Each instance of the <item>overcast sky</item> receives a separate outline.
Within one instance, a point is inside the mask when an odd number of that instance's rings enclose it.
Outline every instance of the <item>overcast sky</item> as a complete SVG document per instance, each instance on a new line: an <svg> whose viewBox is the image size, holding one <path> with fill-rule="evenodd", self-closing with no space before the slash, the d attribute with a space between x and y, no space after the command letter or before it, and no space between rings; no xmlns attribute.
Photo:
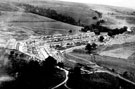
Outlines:
<svg viewBox="0 0 135 89"><path fill-rule="evenodd" d="M99 4L109 5L116 6L127 7L135 9L135 0L60 0L63 1L75 2L86 3Z"/></svg>

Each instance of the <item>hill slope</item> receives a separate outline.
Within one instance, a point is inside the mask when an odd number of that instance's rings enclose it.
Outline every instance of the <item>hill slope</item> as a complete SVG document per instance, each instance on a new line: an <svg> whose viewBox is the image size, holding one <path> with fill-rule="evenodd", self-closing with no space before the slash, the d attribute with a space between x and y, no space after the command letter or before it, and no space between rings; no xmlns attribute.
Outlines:
<svg viewBox="0 0 135 89"><path fill-rule="evenodd" d="M89 8L90 7L84 4L74 3L65 2L57 1L44 0L46 1L39 1L27 2L31 5L38 6L38 7L48 9L48 8L54 10L59 14L61 14L65 16L69 16L75 19L75 21L79 23L84 25L88 25L93 24L97 22L98 18L102 17L101 16L98 12ZM94 19L93 21L93 17L97 17L97 19Z"/></svg>
<svg viewBox="0 0 135 89"><path fill-rule="evenodd" d="M57 1L51 1L49 0L41 1L31 0L28 2L30 5L34 5L35 7L48 9L55 10L56 12L57 13L62 15L63 16L69 16L73 18L78 23L77 25L81 24L82 25L88 25L95 24L99 19L103 19L107 22L104 24L103 25L113 28L119 27L126 26L130 27L134 25L134 21L135 17L134 14L134 10L129 9L125 8L124 9L119 7L106 6L100 5L89 5L77 3L73 3ZM0 3L0 9L2 13L0 17L2 28L3 29L9 29L9 27L11 32L14 29L18 29L25 32L25 35L35 34L35 33L40 35L49 34L60 33L64 34L68 34L68 33L69 30L73 30L73 34L77 33L81 28L82 27L66 24L68 23L65 23L57 21L57 17L56 19L52 19L45 16L42 16L38 14L36 14L25 12L25 8L22 8L18 6L18 3L15 2L10 4L8 3L2 4L4 3ZM22 4L27 2L18 2ZM17 7L17 10L9 10L12 9L16 9ZM93 19L93 17L98 17L95 19ZM9 30L6 31L9 32ZM18 34L21 35L21 33Z"/></svg>
<svg viewBox="0 0 135 89"><path fill-rule="evenodd" d="M49 18L34 14L25 12L24 9L19 7L12 3L13 4L9 6L3 6L3 4L4 3L0 3L0 7L1 12L0 19L0 33L1 31L0 36L1 40L7 40L13 37L14 38L18 39L16 40L21 40L28 39L30 35L53 35L55 33L68 34L69 32L67 31L72 30L72 33L70 34L74 34L79 31L82 27L76 26L61 22L54 20L50 18ZM14 10L8 10L10 9L14 9L14 7L18 9ZM2 7L1 5L2 4Z"/></svg>
<svg viewBox="0 0 135 89"><path fill-rule="evenodd" d="M36 7L47 9L55 10L57 13L65 16L69 16L73 18L76 22L77 24L75 25L82 25L80 26L95 24L98 20L103 19L107 22L104 24L102 25L104 25L111 28L120 28L124 26L126 26L130 27L134 26L135 22L134 19L135 21L135 10L127 8L121 7L110 6L104 5L89 4L75 3L66 2L58 1L47 0L41 1L37 1L36 0L27 2L28 3L31 5L34 5ZM96 17L96 19L93 19L93 17Z"/></svg>

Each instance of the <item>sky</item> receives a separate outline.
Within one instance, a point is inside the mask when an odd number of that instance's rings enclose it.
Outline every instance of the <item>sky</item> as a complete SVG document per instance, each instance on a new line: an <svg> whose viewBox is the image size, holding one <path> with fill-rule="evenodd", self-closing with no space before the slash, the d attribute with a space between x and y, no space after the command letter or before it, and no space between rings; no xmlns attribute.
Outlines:
<svg viewBox="0 0 135 89"><path fill-rule="evenodd" d="M135 0L59 0L61 1L65 1L74 2L85 3L89 4L87 3L96 4L110 5L115 6L126 7L135 9Z"/></svg>

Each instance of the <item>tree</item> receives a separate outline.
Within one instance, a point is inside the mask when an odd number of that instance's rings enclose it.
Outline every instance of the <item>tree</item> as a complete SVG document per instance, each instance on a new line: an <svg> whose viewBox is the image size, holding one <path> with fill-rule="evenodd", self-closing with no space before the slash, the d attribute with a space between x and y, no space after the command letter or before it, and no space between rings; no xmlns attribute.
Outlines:
<svg viewBox="0 0 135 89"><path fill-rule="evenodd" d="M105 20L100 20L95 24L98 26L99 26L104 23L105 23Z"/></svg>
<svg viewBox="0 0 135 89"><path fill-rule="evenodd" d="M85 51L86 49L88 53L91 53L92 47L90 44L87 44L85 48Z"/></svg>
<svg viewBox="0 0 135 89"><path fill-rule="evenodd" d="M69 29L69 33L72 33L74 31L70 30Z"/></svg>
<svg viewBox="0 0 135 89"><path fill-rule="evenodd" d="M98 44L92 43L92 48L93 50L96 49L97 45Z"/></svg>
<svg viewBox="0 0 135 89"><path fill-rule="evenodd" d="M57 65L62 68L64 68L64 63L63 62L59 62Z"/></svg>
<svg viewBox="0 0 135 89"><path fill-rule="evenodd" d="M134 82L135 82L135 74L131 72L126 71L123 73L123 77L124 77Z"/></svg>
<svg viewBox="0 0 135 89"><path fill-rule="evenodd" d="M57 62L56 59L52 58L54 57L49 56L49 57L44 60L46 61L43 61L43 66L45 66L47 68L52 69L56 66Z"/></svg>
<svg viewBox="0 0 135 89"><path fill-rule="evenodd" d="M97 20L97 17L95 16L91 19Z"/></svg>
<svg viewBox="0 0 135 89"><path fill-rule="evenodd" d="M71 74L70 74L73 78L74 79L78 80L79 77L80 79L81 73L81 69L82 65L81 67L80 63L76 63L73 69L70 70Z"/></svg>
<svg viewBox="0 0 135 89"><path fill-rule="evenodd" d="M108 31L108 36L112 36L111 37L113 36L113 32L112 31Z"/></svg>
<svg viewBox="0 0 135 89"><path fill-rule="evenodd" d="M94 50L96 49L97 45L94 43L90 44L88 43L85 48L85 51L86 49L89 54Z"/></svg>
<svg viewBox="0 0 135 89"><path fill-rule="evenodd" d="M102 36L100 36L99 39L100 42L103 42L104 41L104 37Z"/></svg>
<svg viewBox="0 0 135 89"><path fill-rule="evenodd" d="M84 28L81 28L82 33L83 32L87 32L88 30Z"/></svg>
<svg viewBox="0 0 135 89"><path fill-rule="evenodd" d="M95 29L94 32L96 35L100 35L100 31L97 29Z"/></svg>
<svg viewBox="0 0 135 89"><path fill-rule="evenodd" d="M119 34L121 34L127 31L128 27L126 26L122 27L124 28L119 29Z"/></svg>
<svg viewBox="0 0 135 89"><path fill-rule="evenodd" d="M77 63L74 69L74 74L77 76L81 76L81 66Z"/></svg>

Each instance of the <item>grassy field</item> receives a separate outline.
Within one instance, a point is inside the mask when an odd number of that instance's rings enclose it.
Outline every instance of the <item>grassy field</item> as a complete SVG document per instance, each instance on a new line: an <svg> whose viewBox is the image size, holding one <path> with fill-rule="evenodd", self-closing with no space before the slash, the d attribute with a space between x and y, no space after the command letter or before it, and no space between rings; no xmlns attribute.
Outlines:
<svg viewBox="0 0 135 89"><path fill-rule="evenodd" d="M116 44L108 46L100 46L96 48L98 49L94 51L97 53L98 53L100 54L94 54L94 56L84 53L86 52L82 53L80 52L81 51L83 52L84 49L80 49L80 51L77 52L74 52L74 51L69 54L72 54L73 56L77 56L75 57L79 58L90 61L97 63L97 64L106 68L113 69L117 72L121 74L125 72L126 71L130 72L135 74L135 42L127 42L129 43L120 44ZM79 62L81 61L78 59L78 62L77 60L77 59L75 59L78 63ZM104 55L99 55L101 54L99 53L104 53Z"/></svg>
<svg viewBox="0 0 135 89"><path fill-rule="evenodd" d="M18 40L24 40L29 38L29 36L34 35L52 35L56 33L67 34L75 34L83 27L76 26L61 22L57 21L53 19L30 13L26 13L23 8L18 7L15 3L8 3L4 2L6 3L0 3L0 11L1 9L0 16L0 34L4 36L9 38L12 37ZM72 33L69 33L69 30L72 30Z"/></svg>
<svg viewBox="0 0 135 89"><path fill-rule="evenodd" d="M135 24L135 16L133 15L131 16L116 16L116 18L120 19L124 19L130 24Z"/></svg>
<svg viewBox="0 0 135 89"><path fill-rule="evenodd" d="M134 47L135 43L135 42L126 42L128 43L120 44L116 44L109 46L105 47L104 45L101 49L100 47L100 50L97 51L101 51L98 53L101 55L114 57L119 58L123 58L129 60L133 60L133 54L135 53L134 49L135 51L135 45Z"/></svg>
<svg viewBox="0 0 135 89"><path fill-rule="evenodd" d="M36 1L30 2L30 4L44 8L50 8L56 10L57 12L66 16L69 16L75 19L78 23L79 20L81 24L82 23L88 25L92 24L98 21L96 20L91 19L95 16L98 17L99 17L98 13L91 9L86 4L76 3L65 2L59 1L50 1L46 0L44 1Z"/></svg>
<svg viewBox="0 0 135 89"><path fill-rule="evenodd" d="M98 47L99 48L95 51L101 53L102 53L103 51L104 55L99 55L91 56L88 54L84 54L72 52L72 54L78 57L83 58L87 60L89 60L95 62L99 65L109 68L114 69L118 72L122 73L126 71L129 71L135 73L135 59L134 61L135 57L135 50L134 52L135 48L135 42L128 42L130 43L126 43L119 45L121 44L117 44L110 46L106 47L102 46Z"/></svg>
<svg viewBox="0 0 135 89"><path fill-rule="evenodd" d="M135 50L134 52L135 46L134 47L135 43L135 42L129 42L131 43L126 43L119 45L121 44L117 44L110 46L107 47L103 46L98 47L98 49L94 51L97 52L102 53L103 51L104 55L100 55L96 54L95 56L90 56L89 54L83 53L72 52L71 54L75 56L77 56L77 58L84 58L82 59L95 62L99 65L107 68L114 69L118 72L121 73L122 73L126 71L132 72L135 73L135 59L134 61L135 57ZM83 50L85 49L81 49L79 50ZM110 54L112 55L109 55Z"/></svg>
<svg viewBox="0 0 135 89"><path fill-rule="evenodd" d="M115 69L115 71L119 72L117 73L122 73L126 71L132 72L135 73L134 69L135 71L135 59L134 61L122 59L123 58L118 58L106 56L94 55L96 56L91 56L87 54L71 53L74 55L78 57L83 58L86 60L92 61L97 63L99 65L107 68L114 69Z"/></svg>
<svg viewBox="0 0 135 89"><path fill-rule="evenodd" d="M79 30L82 28L77 26L71 25L57 21L49 18L33 14L29 13L22 12L24 13L16 15L15 15L12 17L16 19L11 19L9 24L13 26L20 27L20 28L22 27L29 28L26 30L30 30L30 29L35 32L37 32L37 33L41 31L41 33L45 34L52 34L56 32L60 32L60 33L62 32L63 34L66 33L64 34L68 33L69 30L73 30L73 34L74 34ZM8 14L12 14L14 13L10 13ZM44 33L43 32L44 30Z"/></svg>
<svg viewBox="0 0 135 89"><path fill-rule="evenodd" d="M17 8L16 6L11 4L12 3L7 3L3 1L1 2L0 3L0 11L17 11L18 10L18 6Z"/></svg>
<svg viewBox="0 0 135 89"><path fill-rule="evenodd" d="M74 32L71 34L74 34L80 30L82 28L80 27L71 25L57 21L47 18L47 17L38 16L36 17L38 18L33 17L36 16L36 15L28 13L26 13L24 14L28 17L26 17L23 15L20 17L22 18L15 21L12 21L10 24L17 27L24 27L29 28L27 29L36 32L34 33L45 35L45 34L48 35L46 34L51 35L55 33L55 32L58 33L64 34L68 34L68 31L71 30ZM34 18L34 20L32 19Z"/></svg>
<svg viewBox="0 0 135 89"><path fill-rule="evenodd" d="M24 10L15 5L17 4L15 3L10 4L6 3L1 3L0 6L2 13L0 16L0 20L10 26L13 26L20 30L29 33L27 34L22 34L22 39L25 35L27 38L27 35L34 34L35 36L35 33L40 35L44 35L48 34L51 35L57 33L66 34L70 33L67 31L72 30L72 33L70 34L76 34L82 27L72 25L64 23L54 20L50 18L45 17L29 13L24 12ZM117 7L102 6L96 5L89 5L77 3L67 3L59 1L29 1L30 4L44 8L49 8L53 10L53 9L57 11L57 13L63 14L64 15L73 17L76 21L88 25L96 23L99 17L100 17L98 11L102 13L104 18L104 12L107 8L107 13L111 12L117 14L118 17L123 14L125 17L125 15L129 15L127 19L130 18L129 22L130 21L132 20L132 17L130 17L130 14L134 11L129 9L124 9L120 8L116 9ZM109 20L110 19L112 20L108 23L111 24L115 23L117 19L122 19L120 18L109 18L113 16L111 15L107 15ZM93 17L95 16L98 18L94 20ZM21 34L18 35L18 32L17 35L20 36ZM106 15L105 16L107 19ZM122 20L121 22L123 22ZM114 22L111 22L112 21Z"/></svg>
<svg viewBox="0 0 135 89"><path fill-rule="evenodd" d="M128 59L128 57L132 55L134 53L134 49L132 49L128 47L126 48L119 48L108 51L104 51L98 54L100 54L101 55L113 57L119 58Z"/></svg>
<svg viewBox="0 0 135 89"><path fill-rule="evenodd" d="M9 34L6 36L11 36L16 39L19 40L21 40L28 39L30 35L52 35L56 33L67 34L76 34L82 27L72 25L60 22L49 18L33 14L29 13L21 12L15 12L3 11L2 13L4 14L0 15L0 27L1 27L0 31L2 31L1 35L2 34ZM69 33L69 30L72 30L72 33ZM6 30L3 30L4 29Z"/></svg>

